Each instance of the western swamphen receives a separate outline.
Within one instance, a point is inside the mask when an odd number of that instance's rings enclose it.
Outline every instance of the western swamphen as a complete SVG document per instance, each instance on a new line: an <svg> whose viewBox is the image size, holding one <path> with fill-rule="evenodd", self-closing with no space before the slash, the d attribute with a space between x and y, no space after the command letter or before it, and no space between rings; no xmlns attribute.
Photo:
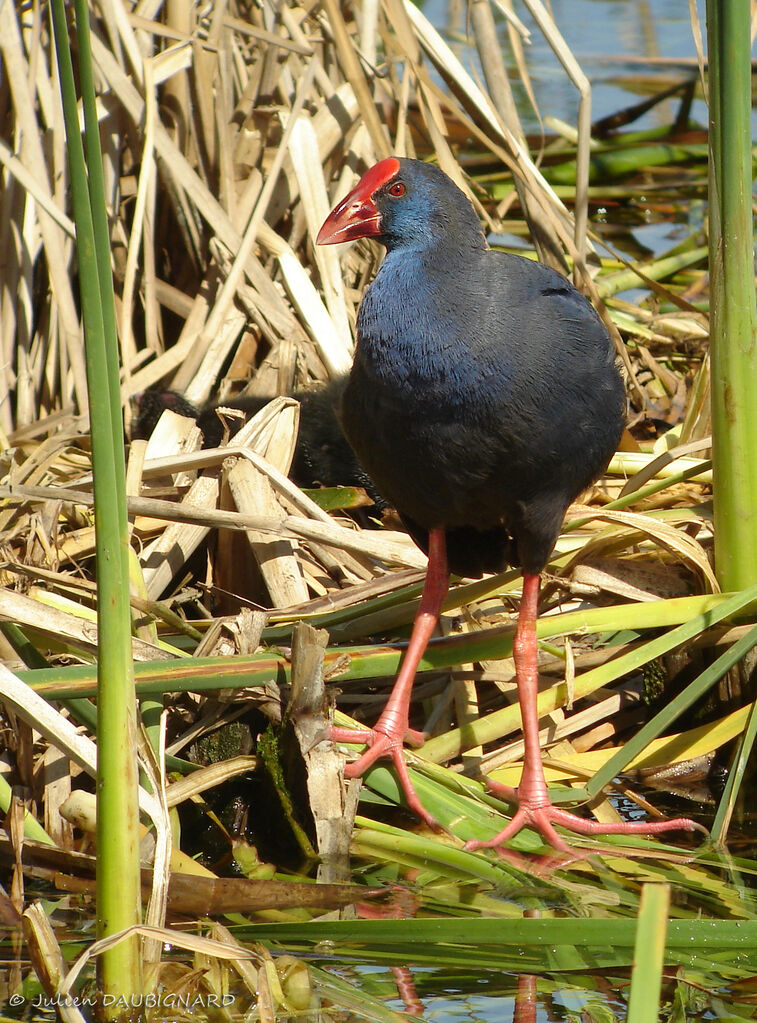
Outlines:
<svg viewBox="0 0 757 1023"><path fill-rule="evenodd" d="M330 214L319 231L318 244L335 244L369 236L388 250L376 276L364 294L358 313L356 355L342 403L342 427L359 460L429 558L425 586L407 650L388 703L371 731L331 729L336 741L366 742L369 749L345 770L349 777L359 776L382 755L392 757L410 807L431 826L438 826L422 806L411 784L402 752L403 740L420 746L424 735L409 728L410 693L417 666L436 624L452 572L469 578L515 565L523 570L523 592L513 646L525 746L524 768L517 791L491 782L491 790L519 806L511 823L488 843L470 843L468 847L497 846L528 824L535 828L557 849L570 849L552 826L556 822L577 833L651 833L699 827L689 820L603 824L587 821L551 805L545 781L538 739L536 618L541 573L554 546L567 507L605 469L623 430L625 397L609 335L591 306L565 278L540 263L489 249L472 204L443 171L419 161L391 157L373 166Z"/></svg>

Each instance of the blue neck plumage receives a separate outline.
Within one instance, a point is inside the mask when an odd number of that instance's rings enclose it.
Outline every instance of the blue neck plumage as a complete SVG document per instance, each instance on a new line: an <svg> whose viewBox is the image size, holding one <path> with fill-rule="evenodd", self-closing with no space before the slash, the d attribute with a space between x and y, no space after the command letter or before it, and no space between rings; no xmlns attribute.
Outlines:
<svg viewBox="0 0 757 1023"><path fill-rule="evenodd" d="M460 309L460 291L450 279L448 266L446 276L433 273L436 252L428 247L416 250L403 245L402 249L389 250L373 282L364 294L357 319L358 357L372 378L391 387L400 395L412 396L413 401L456 403L464 399L463 378L475 377L468 365L470 350L461 336Z"/></svg>

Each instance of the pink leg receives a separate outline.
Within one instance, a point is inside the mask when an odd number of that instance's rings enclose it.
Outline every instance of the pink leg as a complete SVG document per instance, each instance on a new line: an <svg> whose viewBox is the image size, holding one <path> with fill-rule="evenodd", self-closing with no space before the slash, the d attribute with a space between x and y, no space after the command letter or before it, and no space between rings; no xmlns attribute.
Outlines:
<svg viewBox="0 0 757 1023"><path fill-rule="evenodd" d="M537 992L537 976L524 974L517 977L517 981L513 1019L514 1023L536 1023L538 1017Z"/></svg>
<svg viewBox="0 0 757 1023"><path fill-rule="evenodd" d="M540 581L539 574L524 574L523 592L513 648L524 742L524 764L520 784L516 790L492 781L487 782L488 790L508 801L517 804L518 808L511 822L491 840L467 842L466 849L497 848L527 825L539 831L549 844L560 851L571 852L570 846L552 826L556 823L578 834L587 835L612 834L658 834L671 830L703 830L699 824L687 818L655 822L626 822L607 824L587 820L551 805L541 759L537 705L538 683L536 622Z"/></svg>
<svg viewBox="0 0 757 1023"><path fill-rule="evenodd" d="M438 828L436 820L424 810L411 782L403 754L403 740L414 746L421 746L424 740L423 733L409 728L409 710L412 687L417 668L438 620L442 603L448 591L449 580L444 529L438 528L429 531L428 568L421 599L407 649L388 701L375 726L370 731L331 727L330 738L335 741L367 743L369 749L345 769L345 776L349 778L359 777L382 756L389 756L395 765L408 806L431 827Z"/></svg>
<svg viewBox="0 0 757 1023"><path fill-rule="evenodd" d="M358 917L368 919L407 919L415 915L420 905L420 899L407 889L397 887L385 906L377 906L367 903L359 903L355 906ZM424 1008L417 994L411 969L407 966L391 966L391 970L397 987L398 993L404 1004L403 1014L411 1017L423 1015Z"/></svg>

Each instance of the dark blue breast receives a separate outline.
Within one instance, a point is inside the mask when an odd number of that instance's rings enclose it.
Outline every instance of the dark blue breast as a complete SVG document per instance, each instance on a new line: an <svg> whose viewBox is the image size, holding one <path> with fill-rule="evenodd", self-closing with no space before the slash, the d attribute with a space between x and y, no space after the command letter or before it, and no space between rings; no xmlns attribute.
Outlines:
<svg viewBox="0 0 757 1023"><path fill-rule="evenodd" d="M616 447L623 425L624 394L607 333L589 304L559 274L526 260L479 248L451 262L446 252L389 252L360 306L356 357L343 402L343 424L350 444L384 496L404 516L421 547L427 529L444 525L454 542L457 573L473 575L503 567L505 557L534 572L541 569L553 547L566 506L601 472Z"/></svg>

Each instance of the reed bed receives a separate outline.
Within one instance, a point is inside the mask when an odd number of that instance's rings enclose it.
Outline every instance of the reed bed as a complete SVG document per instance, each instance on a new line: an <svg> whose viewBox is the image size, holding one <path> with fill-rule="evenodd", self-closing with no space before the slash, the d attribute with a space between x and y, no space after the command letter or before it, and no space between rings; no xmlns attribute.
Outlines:
<svg viewBox="0 0 757 1023"><path fill-rule="evenodd" d="M656 173L646 140L629 136L627 150L637 156L610 184L591 135L588 85L563 51L584 98L577 138L528 139L514 110L488 4L476 1L470 27L485 79L464 65L411 0L368 0L359 6L290 3L136 6L103 0L91 10L127 434L131 433L136 398L150 388L171 388L198 406L248 395L273 399L239 433L208 451L193 420L166 411L149 440L131 439L126 468L132 559L133 656L138 694L165 699L166 714L151 734L159 756L150 774L171 808L240 776L267 776L275 811L249 800L249 835L271 848L270 831L285 833L326 882L344 881L358 791L339 782L342 754L319 743L328 716L325 695L340 691L337 715L371 721L387 691L417 602L425 559L405 535L347 488L340 494L301 490L288 479L300 411L292 391L333 381L350 368L356 307L377 255L365 242L343 251L313 246L319 224L364 167L391 153L434 159L469 194L492 233L533 236L539 257L572 273L606 320L628 376L630 430L606 477L571 515L549 568L541 621L544 723L550 778L609 819L617 810L590 781L599 769L610 784L620 770L649 772L673 762L705 764L743 729L747 710L720 707L709 725L654 714L653 680L685 675L699 683L684 704L718 683L757 638L736 616L755 594L722 595L712 568L706 244L695 229L660 260L622 256L586 224L599 205L629 201L627 174L644 175L650 209L664 212L673 181L696 197L705 177L691 148L669 152L665 173ZM3 67L0 232L5 267L0 302L1 563L0 620L7 776L0 778L4 810L17 805L18 785L33 796L25 817L29 837L67 851L81 844L61 810L94 764L72 722L94 737L96 610L92 476L83 347L60 100L46 7L0 5L0 53ZM518 711L513 705L512 623L520 582L515 573L452 587L441 628L416 687L416 718L432 737L411 763L419 794L457 841L492 834L503 811L476 780L482 770L507 780L519 770ZM398 800L391 772L377 766L365 780L380 808ZM203 739L232 729L243 723L235 753L202 752ZM625 775L623 794L652 811ZM640 749L625 744L652 717ZM634 304L621 296L641 288L650 298ZM560 47L554 24L541 27Z"/></svg>

